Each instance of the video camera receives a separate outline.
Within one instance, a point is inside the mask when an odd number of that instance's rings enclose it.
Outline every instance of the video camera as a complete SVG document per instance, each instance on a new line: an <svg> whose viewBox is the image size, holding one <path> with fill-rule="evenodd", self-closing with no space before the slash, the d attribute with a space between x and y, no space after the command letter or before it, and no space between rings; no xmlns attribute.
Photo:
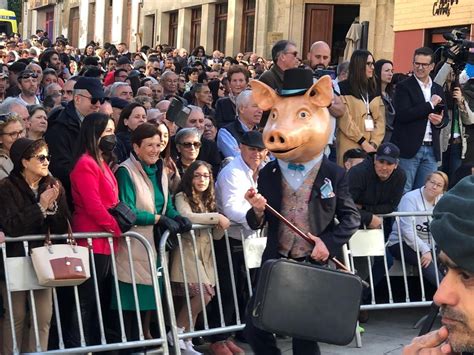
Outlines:
<svg viewBox="0 0 474 355"><path fill-rule="evenodd" d="M447 47L444 48L444 52L446 56L454 61L454 65L459 68L462 69L467 62L470 48L474 48L474 42L466 39L466 35L468 31L467 27L460 29L454 29L453 31L443 34L443 38L447 40ZM457 54L452 51L452 47L457 46L461 49L458 54Z"/></svg>
<svg viewBox="0 0 474 355"><path fill-rule="evenodd" d="M337 77L336 70L332 69L332 67L328 67L327 69L323 69L317 68L313 71L313 77L318 80L322 77L326 75L329 75L333 81Z"/></svg>

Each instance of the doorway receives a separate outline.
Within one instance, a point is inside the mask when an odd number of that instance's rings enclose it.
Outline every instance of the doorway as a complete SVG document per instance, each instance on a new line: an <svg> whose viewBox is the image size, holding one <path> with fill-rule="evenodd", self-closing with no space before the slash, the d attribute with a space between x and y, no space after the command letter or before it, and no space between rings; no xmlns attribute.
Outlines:
<svg viewBox="0 0 474 355"><path fill-rule="evenodd" d="M336 5L314 4L306 4L305 11L305 30L303 46L303 53L305 54L309 52L312 43L319 41L326 41L331 47L331 65L337 65L342 59L346 43L345 37L351 25L359 15L360 9L360 5Z"/></svg>

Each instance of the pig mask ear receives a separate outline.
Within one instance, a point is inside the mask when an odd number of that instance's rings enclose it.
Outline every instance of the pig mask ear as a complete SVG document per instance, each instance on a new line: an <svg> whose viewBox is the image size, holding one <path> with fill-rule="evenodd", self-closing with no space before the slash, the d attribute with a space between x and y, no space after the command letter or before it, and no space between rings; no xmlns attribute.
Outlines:
<svg viewBox="0 0 474 355"><path fill-rule="evenodd" d="M274 105L278 98L275 92L272 88L260 81L253 80L249 83L252 89L252 95L255 102L257 103L258 107L264 111L270 110Z"/></svg>
<svg viewBox="0 0 474 355"><path fill-rule="evenodd" d="M331 103L333 99L333 90L332 81L329 75L325 75L318 80L305 94L309 101L310 101L315 105L321 107L328 107Z"/></svg>

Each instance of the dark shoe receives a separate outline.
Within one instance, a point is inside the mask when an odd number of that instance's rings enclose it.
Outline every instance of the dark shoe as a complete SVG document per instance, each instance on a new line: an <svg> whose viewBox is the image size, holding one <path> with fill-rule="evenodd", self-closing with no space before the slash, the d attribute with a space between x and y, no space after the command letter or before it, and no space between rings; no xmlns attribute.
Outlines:
<svg viewBox="0 0 474 355"><path fill-rule="evenodd" d="M367 323L369 318L369 314L368 311L364 310L360 310L358 319L360 323Z"/></svg>
<svg viewBox="0 0 474 355"><path fill-rule="evenodd" d="M205 344L205 341L203 337L196 337L192 339L193 345L197 346L201 346Z"/></svg>

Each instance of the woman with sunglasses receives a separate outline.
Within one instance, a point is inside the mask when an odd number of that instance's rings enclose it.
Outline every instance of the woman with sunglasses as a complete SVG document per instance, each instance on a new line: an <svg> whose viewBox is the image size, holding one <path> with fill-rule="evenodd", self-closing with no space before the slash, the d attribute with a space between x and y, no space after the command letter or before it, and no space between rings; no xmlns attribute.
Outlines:
<svg viewBox="0 0 474 355"><path fill-rule="evenodd" d="M337 161L340 166L343 166L343 157L345 152L350 149L357 148L361 148L368 153L375 153L378 146L382 143L385 132L385 110L383 102L380 96L376 92L376 86L374 76L374 57L368 50L355 50L351 57L349 65L349 72L348 79L339 83L341 98L346 106L346 111L344 115L338 119L337 140Z"/></svg>
<svg viewBox="0 0 474 355"><path fill-rule="evenodd" d="M147 113L145 107L138 103L131 103L124 108L121 113L117 125L117 144L114 152L117 156L118 164L128 159L132 150L131 137L131 133L139 126L147 121Z"/></svg>
<svg viewBox="0 0 474 355"><path fill-rule="evenodd" d="M24 130L23 121L21 117L15 114L9 114L5 115L0 115L0 180L3 179L9 175L13 168L13 163L10 158L10 149L13 143L18 139L24 136Z"/></svg>
<svg viewBox="0 0 474 355"><path fill-rule="evenodd" d="M72 171L70 175L72 197L74 208L72 226L74 232L103 232L112 233L116 238L122 234L116 219L108 211L119 203L118 192L118 185L114 175L109 167L116 142L114 120L107 115L102 113L93 113L86 116L82 123L78 139L78 147ZM107 239L101 238L92 240L97 280L97 286L99 291L104 325L107 330L108 321L107 317L110 303L111 267L111 253L116 251L117 245L115 241L112 251ZM79 286L81 314L84 326L84 336L88 345L98 344L100 340L99 322L97 316L97 307L94 288L94 279L91 278ZM63 331L70 346L80 346L79 330L76 312L71 311L71 324L65 324ZM87 245L86 240L80 239L77 244Z"/></svg>
<svg viewBox="0 0 474 355"><path fill-rule="evenodd" d="M48 169L50 158L47 145L44 140L33 140L25 138L20 138L11 145L10 154L13 164L13 169L9 176L0 182L0 195L2 199L0 206L0 224L5 234L10 237L17 237L25 235L44 235L49 231L54 234L62 234L67 232L67 221L69 213L64 191L61 185L50 175ZM34 323L29 322L32 310L28 291L18 291L11 294L12 308L14 320L14 326L19 353L33 352L37 351L35 338ZM41 351L46 351L48 347L48 341L52 311L52 288L33 291L39 335L39 344ZM3 321L3 345L2 354L12 354L13 350L11 326L11 320L9 314L5 281L1 281L3 303L6 310ZM18 257L25 256L23 242L7 243L7 257ZM43 241L29 242L29 248L39 247L43 245ZM29 334L28 342L23 342L23 334ZM10 276L15 277L16 270L10 270ZM0 266L3 270L3 261Z"/></svg>
<svg viewBox="0 0 474 355"><path fill-rule="evenodd" d="M223 84L220 80L216 79L209 81L208 86L212 95L212 102L211 106L214 110L215 109L217 100L220 98L225 97L225 88Z"/></svg>
<svg viewBox="0 0 474 355"><path fill-rule="evenodd" d="M178 171L182 177L186 170L197 158L199 154L201 146L201 136L199 132L196 128L183 128L176 133L175 137L175 141L176 147L178 154L178 159L176 163Z"/></svg>

